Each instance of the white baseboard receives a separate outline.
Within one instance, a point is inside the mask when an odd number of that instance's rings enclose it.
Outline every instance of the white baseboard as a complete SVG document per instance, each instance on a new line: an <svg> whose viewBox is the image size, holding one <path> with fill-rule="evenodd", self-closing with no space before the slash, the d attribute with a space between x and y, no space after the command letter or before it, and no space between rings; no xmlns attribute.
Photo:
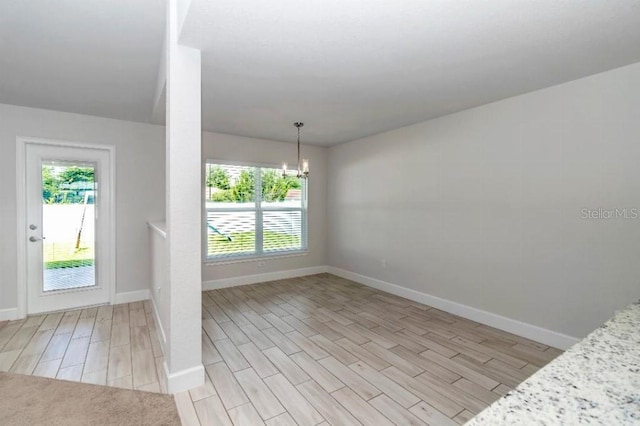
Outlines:
<svg viewBox="0 0 640 426"><path fill-rule="evenodd" d="M146 300L150 299L150 291L148 289L144 290L134 291L130 292L116 293L115 301L114 304L129 303Z"/></svg>
<svg viewBox="0 0 640 426"><path fill-rule="evenodd" d="M18 318L18 312L17 308L11 308L7 309L0 309L0 321L8 321L17 320Z"/></svg>
<svg viewBox="0 0 640 426"><path fill-rule="evenodd" d="M167 380L167 391L172 394L189 390L204 384L204 368L202 364L193 368L187 369L174 373L170 373L165 360L163 365Z"/></svg>
<svg viewBox="0 0 640 426"><path fill-rule="evenodd" d="M138 291L120 293L116 293L114 304L128 303L146 300L150 298L150 294L149 290L142 290ZM10 308L8 309L0 309L0 321L13 320L18 320L18 308Z"/></svg>
<svg viewBox="0 0 640 426"><path fill-rule="evenodd" d="M327 272L359 283L377 289L399 296L478 322L560 349L567 349L579 341L580 339L513 319L431 295L366 276L335 267L327 267Z"/></svg>
<svg viewBox="0 0 640 426"><path fill-rule="evenodd" d="M278 280L313 275L327 272L327 266L315 266L317 267L312 267L289 270L280 271L237 277L214 280L206 281L203 282L203 290L211 290L259 283Z"/></svg>

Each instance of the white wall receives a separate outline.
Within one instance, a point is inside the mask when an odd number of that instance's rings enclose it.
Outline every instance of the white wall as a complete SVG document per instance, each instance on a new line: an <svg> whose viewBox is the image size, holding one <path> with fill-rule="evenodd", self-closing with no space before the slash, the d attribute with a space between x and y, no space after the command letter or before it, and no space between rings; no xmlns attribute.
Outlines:
<svg viewBox="0 0 640 426"><path fill-rule="evenodd" d="M640 208L640 143L640 64L634 65L327 149L303 145L303 154L311 160L309 215L309 255L269 260L263 268L255 261L203 267L204 282L329 264L334 266L563 333L581 337L609 317L617 309L640 297L640 220L582 220L582 208ZM164 127L0 104L0 275L0 311L16 307L16 212L15 157L16 135L114 145L117 149L117 291L121 293L150 288L147 220L164 217ZM295 162L295 144L204 132L202 158L275 164Z"/></svg>
<svg viewBox="0 0 640 426"><path fill-rule="evenodd" d="M328 215L328 255L329 265L573 336L584 336L622 307L640 298L640 219L582 220L581 208L640 208L640 63L634 65L410 126L331 148L329 152Z"/></svg>
<svg viewBox="0 0 640 426"><path fill-rule="evenodd" d="M201 55L199 50L178 44L180 22L179 11L181 0L167 0L167 9L165 55L166 63L166 188L166 244L167 278L163 292L169 303L169 315L161 317L161 322L171 324L165 329L164 368L167 378L167 389L169 393L181 392L203 385L205 374L202 362L201 338L202 266L202 244L201 210L197 207L202 204L201 175L201 136L202 132L201 115Z"/></svg>
<svg viewBox="0 0 640 426"><path fill-rule="evenodd" d="M0 104L0 178L3 183L0 187L0 236L0 311L16 308L16 174L15 163L16 136L23 136L101 144L116 145L117 235L116 266L117 293L122 293L150 289L150 276L147 220L164 219L164 196L165 160L164 127L53 111ZM203 281L221 280L256 274L263 274L325 265L326 217L327 148L302 145L302 152L311 161L311 176L309 182L309 251L308 255L267 260L264 267L259 267L257 261L252 261L203 267ZM204 132L203 137L203 158L261 163L278 165L284 160L293 165L296 157L295 144Z"/></svg>
<svg viewBox="0 0 640 426"><path fill-rule="evenodd" d="M118 293L146 290L150 283L147 219L164 217L164 127L37 109L0 104L0 195L0 311L17 307L16 268L16 136L23 136L109 145L116 146L116 219L117 223L116 280Z"/></svg>
<svg viewBox="0 0 640 426"><path fill-rule="evenodd" d="M260 267L257 260L220 265L205 264L203 268L203 281L225 280L236 277L320 266L325 265L325 245L327 228L326 217L327 149L322 147L301 145L302 156L310 160L310 171L308 195L308 255L266 260L264 266ZM205 132L202 139L204 160L211 159L256 163L280 166L285 159L292 169L296 163L297 150L295 144L214 133ZM295 128L291 126L293 139L295 136Z"/></svg>

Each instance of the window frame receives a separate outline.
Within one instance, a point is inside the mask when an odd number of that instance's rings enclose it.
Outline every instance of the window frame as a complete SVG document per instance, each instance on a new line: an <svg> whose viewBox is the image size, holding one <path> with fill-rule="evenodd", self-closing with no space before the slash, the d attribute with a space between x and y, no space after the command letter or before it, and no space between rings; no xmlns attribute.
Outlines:
<svg viewBox="0 0 640 426"><path fill-rule="evenodd" d="M244 162L206 158L203 164L202 180L202 204L203 218L202 222L203 236L203 259L205 264L217 265L300 256L308 255L308 179L302 179L301 207L262 207L262 169L270 169L281 170L280 166L266 163ZM260 171L260 173L255 173L255 181L254 194L256 194L253 207L225 208L208 208L206 204L206 174L208 165L231 166L251 167ZM209 211L216 212L255 212L255 252L244 254L209 256L208 227L208 215ZM271 211L279 212L284 211L301 211L301 249L291 249L264 251L263 242L263 213Z"/></svg>

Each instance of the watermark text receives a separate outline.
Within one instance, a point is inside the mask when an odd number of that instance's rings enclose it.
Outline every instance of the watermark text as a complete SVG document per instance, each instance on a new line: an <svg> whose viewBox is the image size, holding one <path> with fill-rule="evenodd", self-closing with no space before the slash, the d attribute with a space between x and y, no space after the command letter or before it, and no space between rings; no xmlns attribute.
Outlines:
<svg viewBox="0 0 640 426"><path fill-rule="evenodd" d="M640 208L623 207L625 208L615 208L611 209L605 208L598 208L594 209L586 208L581 209L581 218L584 219L611 220L609 219L621 219L625 220L630 219L636 219L640 218Z"/></svg>

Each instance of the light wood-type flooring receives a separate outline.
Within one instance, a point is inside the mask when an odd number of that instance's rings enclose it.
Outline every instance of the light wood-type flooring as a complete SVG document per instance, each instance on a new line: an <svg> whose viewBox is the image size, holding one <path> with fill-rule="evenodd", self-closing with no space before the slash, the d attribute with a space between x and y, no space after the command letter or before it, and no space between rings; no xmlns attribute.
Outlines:
<svg viewBox="0 0 640 426"><path fill-rule="evenodd" d="M559 350L328 274L312 276L203 292L203 361L206 371L206 385L177 395L176 400L184 425L317 425L462 424L560 354ZM165 391L165 385L158 379L163 360L149 301L30 317L25 320L0 323L0 370L151 391Z"/></svg>
<svg viewBox="0 0 640 426"><path fill-rule="evenodd" d="M29 317L23 320L0 323L0 371L39 376L132 389L160 392L166 388L158 378L157 369L162 369L163 355L157 336L150 303L146 301L110 306L105 306Z"/></svg>
<svg viewBox="0 0 640 426"><path fill-rule="evenodd" d="M188 425L360 425L447 425L462 424L560 354L559 350L328 274L312 276L203 292L203 360L207 374L207 382L203 387L175 395L183 424Z"/></svg>

